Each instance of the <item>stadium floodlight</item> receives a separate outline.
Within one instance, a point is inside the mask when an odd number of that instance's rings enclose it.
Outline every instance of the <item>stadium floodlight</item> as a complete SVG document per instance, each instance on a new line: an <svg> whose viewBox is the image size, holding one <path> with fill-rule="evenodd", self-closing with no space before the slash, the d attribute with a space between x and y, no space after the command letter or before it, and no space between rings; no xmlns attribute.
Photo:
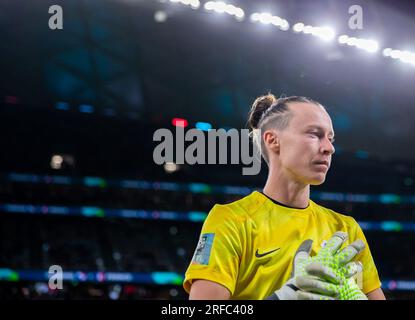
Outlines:
<svg viewBox="0 0 415 320"><path fill-rule="evenodd" d="M276 26L279 26L281 24L282 20L280 17L276 16L271 16L271 23Z"/></svg>
<svg viewBox="0 0 415 320"><path fill-rule="evenodd" d="M166 173L173 173L179 170L180 168L180 166L175 163L171 162L166 162L164 165L164 169Z"/></svg>
<svg viewBox="0 0 415 320"><path fill-rule="evenodd" d="M375 41L373 40L361 39L357 39L357 47L364 50L368 52L373 52L371 53L377 52L379 48L379 44Z"/></svg>
<svg viewBox="0 0 415 320"><path fill-rule="evenodd" d="M335 36L335 31L331 28L327 26L321 26L323 27L307 25L301 22L297 22L293 27L293 32L298 33L310 34L319 38L325 41L331 41Z"/></svg>
<svg viewBox="0 0 415 320"><path fill-rule="evenodd" d="M198 0L191 0L190 2L190 6L195 9L199 8L200 6L200 1Z"/></svg>
<svg viewBox="0 0 415 320"><path fill-rule="evenodd" d="M287 31L289 30L290 26L287 20L283 19L280 25L280 29L283 31Z"/></svg>
<svg viewBox="0 0 415 320"><path fill-rule="evenodd" d="M167 19L167 15L165 11L163 11L159 10L161 11L156 11L154 15L154 18L156 22L161 23L165 22Z"/></svg>
<svg viewBox="0 0 415 320"><path fill-rule="evenodd" d="M217 13L225 13L229 15L233 16L240 21L244 19L245 13L242 8L240 8L231 4L228 4L222 1L209 1L205 3L204 8L208 11L213 11Z"/></svg>
<svg viewBox="0 0 415 320"><path fill-rule="evenodd" d="M205 3L204 8L209 11L213 10L214 6L214 2L213 1L209 1Z"/></svg>
<svg viewBox="0 0 415 320"><path fill-rule="evenodd" d="M400 50L392 50L390 56L392 59L398 59L400 56Z"/></svg>
<svg viewBox="0 0 415 320"><path fill-rule="evenodd" d="M253 13L252 15L251 13L250 20L253 22L258 22L259 20L260 14L258 13Z"/></svg>
<svg viewBox="0 0 415 320"><path fill-rule="evenodd" d="M414 64L415 66L415 53L414 53L407 51L401 51L401 57L399 58L402 62Z"/></svg>
<svg viewBox="0 0 415 320"><path fill-rule="evenodd" d="M236 18L241 19L243 19L245 15L244 11L240 8L237 8L235 12L235 14Z"/></svg>
<svg viewBox="0 0 415 320"><path fill-rule="evenodd" d="M312 34L326 41L330 41L335 37L335 33L333 29L329 27L323 26L325 27L314 27L312 31Z"/></svg>
<svg viewBox="0 0 415 320"><path fill-rule="evenodd" d="M230 4L228 5L226 5L224 10L226 10L224 11L230 15L235 15L236 13L236 7Z"/></svg>
<svg viewBox="0 0 415 320"><path fill-rule="evenodd" d="M409 51L405 51L389 48L385 48L383 51L383 56L391 58L396 60L400 60L401 62L408 63L414 65L415 65L415 53Z"/></svg>
<svg viewBox="0 0 415 320"><path fill-rule="evenodd" d="M298 33L303 32L305 25L302 23L296 23L293 27L293 31L296 33Z"/></svg>
<svg viewBox="0 0 415 320"><path fill-rule="evenodd" d="M50 164L51 168L57 170L62 168L62 165L64 160L62 156L60 155L53 155L51 159Z"/></svg>
<svg viewBox="0 0 415 320"><path fill-rule="evenodd" d="M260 19L259 21L264 24L271 24L273 16L269 13L263 13L260 15Z"/></svg>
<svg viewBox="0 0 415 320"><path fill-rule="evenodd" d="M279 28L280 30L285 31L289 30L290 25L289 25L288 21L278 16L275 16L270 13L266 12L258 13L260 12L256 12L252 14L251 14L250 18L252 22L259 22L263 24L268 25L272 24L274 26Z"/></svg>
<svg viewBox="0 0 415 320"><path fill-rule="evenodd" d="M342 35L338 37L338 42L341 44L346 44L349 37L346 35Z"/></svg>
<svg viewBox="0 0 415 320"><path fill-rule="evenodd" d="M384 55L382 56L389 57L391 56L392 49L390 48L385 48L382 53Z"/></svg>
<svg viewBox="0 0 415 320"><path fill-rule="evenodd" d="M332 28L325 26L320 27L316 26L307 25L302 22L297 22L292 27L293 33L301 33L313 35L325 41L331 41L336 36L336 32ZM337 37L337 42L342 45L352 46L370 53L375 53L379 51L380 45L376 40L353 37L344 34ZM243 9L232 4L229 4L223 1L208 1L204 3L204 9L208 11L212 11L220 14L224 13L235 17L238 21L242 21L245 17L245 13ZM277 27L282 31L286 31L290 29L290 25L287 20L267 12L255 12L250 15L251 22L260 23ZM415 52L398 50L390 48L384 48L382 51L382 56L415 65ZM189 6L195 9L199 8L201 3L200 0L158 0L161 2L166 2L177 3ZM168 16L162 11L157 11L154 18L158 22L164 22Z"/></svg>
<svg viewBox="0 0 415 320"><path fill-rule="evenodd" d="M198 0L169 0L170 2L175 3L179 3L185 5L190 6L195 9L196 9L200 7L200 1Z"/></svg>
<svg viewBox="0 0 415 320"><path fill-rule="evenodd" d="M353 37L349 37L346 42L347 45L352 46L357 46L358 40L357 38Z"/></svg>
<svg viewBox="0 0 415 320"><path fill-rule="evenodd" d="M313 30L313 27L308 25L304 27L303 32L305 34L312 34Z"/></svg>
<svg viewBox="0 0 415 320"><path fill-rule="evenodd" d="M360 49L373 53L377 52L379 49L379 45L377 41L369 39L358 38L354 37L350 37L346 35L342 35L338 38L338 42L343 45L353 46ZM388 55L389 53L390 55L390 51L386 51Z"/></svg>
<svg viewBox="0 0 415 320"><path fill-rule="evenodd" d="M227 7L225 2L220 1L215 3L217 4L215 5L213 10L218 13L222 13L226 12Z"/></svg>

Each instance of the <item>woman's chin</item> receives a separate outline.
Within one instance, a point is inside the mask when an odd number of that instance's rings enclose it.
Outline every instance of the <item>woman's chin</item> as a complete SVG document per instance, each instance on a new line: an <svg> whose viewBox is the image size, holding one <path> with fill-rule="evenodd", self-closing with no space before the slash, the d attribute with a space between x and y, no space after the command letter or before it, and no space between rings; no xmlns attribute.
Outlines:
<svg viewBox="0 0 415 320"><path fill-rule="evenodd" d="M316 176L315 176L311 179L309 180L311 180L310 185L320 185L324 183L326 178L326 175L325 174L321 174Z"/></svg>

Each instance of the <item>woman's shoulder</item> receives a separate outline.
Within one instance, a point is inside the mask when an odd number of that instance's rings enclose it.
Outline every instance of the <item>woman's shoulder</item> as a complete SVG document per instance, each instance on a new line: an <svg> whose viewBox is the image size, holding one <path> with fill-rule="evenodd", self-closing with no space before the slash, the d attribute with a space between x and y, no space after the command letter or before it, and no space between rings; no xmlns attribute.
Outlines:
<svg viewBox="0 0 415 320"><path fill-rule="evenodd" d="M347 214L341 213L338 212L334 210L318 204L314 202L313 201L314 208L314 212L322 218L328 219L329 220L333 220L338 222L342 222L350 227L353 227L357 225L357 223L355 219L351 216Z"/></svg>
<svg viewBox="0 0 415 320"><path fill-rule="evenodd" d="M258 197L258 192L255 191L250 194L242 198L232 202L224 204L215 204L210 213L211 214L218 214L227 213L229 217L232 217L239 220L243 218L243 220L247 218L257 211L262 205L264 201L263 197Z"/></svg>

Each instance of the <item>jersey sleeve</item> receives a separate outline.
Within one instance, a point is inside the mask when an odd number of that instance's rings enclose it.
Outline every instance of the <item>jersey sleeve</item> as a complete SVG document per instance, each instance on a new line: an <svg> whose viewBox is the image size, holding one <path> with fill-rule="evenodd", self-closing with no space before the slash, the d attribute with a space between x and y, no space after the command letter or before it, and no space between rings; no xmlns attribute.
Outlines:
<svg viewBox="0 0 415 320"><path fill-rule="evenodd" d="M243 219L237 216L225 205L215 205L210 212L203 225L199 240L191 262L186 272L183 286L186 292L189 293L192 282L196 279L208 280L220 284L228 289L233 296L238 275L239 267L242 253L243 239L241 232L243 228Z"/></svg>
<svg viewBox="0 0 415 320"><path fill-rule="evenodd" d="M361 228L356 221L352 217L354 224L353 228L354 230L354 238L349 240L352 242L356 240L361 239L366 245L364 250L359 255L357 259L363 264L362 291L366 294L372 291L381 287L381 283L379 278L377 269L374 262L369 246L365 236Z"/></svg>

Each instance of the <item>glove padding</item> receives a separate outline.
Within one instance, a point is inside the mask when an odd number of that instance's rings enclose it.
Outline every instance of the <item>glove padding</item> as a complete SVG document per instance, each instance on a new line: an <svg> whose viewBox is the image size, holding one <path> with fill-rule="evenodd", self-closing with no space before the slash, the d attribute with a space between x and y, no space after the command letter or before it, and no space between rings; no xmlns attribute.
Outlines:
<svg viewBox="0 0 415 320"><path fill-rule="evenodd" d="M320 297L313 295L314 292L320 295L332 297L339 300L367 300L366 296L360 289L355 281L354 276L362 273L363 267L361 263L352 261L365 247L364 241L358 240L339 251L342 245L348 238L347 233L337 231L316 256L309 258L313 261L306 265L304 270L306 274L304 276L297 279L298 287L303 291L298 293L299 299L315 299Z"/></svg>
<svg viewBox="0 0 415 320"><path fill-rule="evenodd" d="M299 290L297 282L297 277L300 275L306 277L305 271L305 267L310 260L310 254L312 246L313 240L305 240L299 247L296 252L294 256L293 263L293 270L290 279L278 290L273 293L267 300L301 300L299 296L298 297Z"/></svg>
<svg viewBox="0 0 415 320"><path fill-rule="evenodd" d="M365 300L368 298L361 291L355 281L354 276L362 272L363 267L360 263L351 261L365 248L364 242L359 239L338 252L342 245L348 238L347 234L343 232L336 232L316 256L310 257L310 253L313 242L312 240L305 240L298 249L294 257L293 264L293 271L290 279L268 299L275 300L333 300L337 299L342 300Z"/></svg>

